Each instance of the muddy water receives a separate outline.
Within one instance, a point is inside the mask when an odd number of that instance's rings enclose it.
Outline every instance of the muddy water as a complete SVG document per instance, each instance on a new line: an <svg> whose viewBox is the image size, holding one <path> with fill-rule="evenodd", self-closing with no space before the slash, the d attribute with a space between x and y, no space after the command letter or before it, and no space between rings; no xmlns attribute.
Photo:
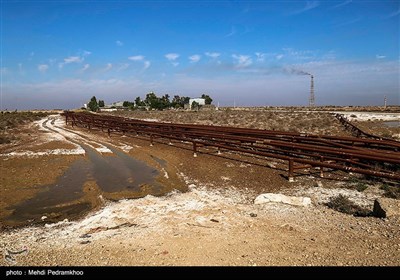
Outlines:
<svg viewBox="0 0 400 280"><path fill-rule="evenodd" d="M385 121L384 124L385 126L393 128L400 128L400 121Z"/></svg>
<svg viewBox="0 0 400 280"><path fill-rule="evenodd" d="M114 153L109 155L102 155L92 148L85 145L80 145L86 150L87 160L83 159L74 162L64 174L58 178L55 184L40 187L44 190L32 198L9 208L14 212L4 220L4 224L11 226L17 226L35 223L60 221L66 218L71 219L75 218L89 211L92 206L80 199L84 197L83 186L88 180L95 180L100 189L104 193L116 193L124 191L128 191L133 196L141 194L141 186L145 185L148 186L147 191L154 195L158 195L163 193L163 186L157 182L155 180L159 173L157 170L133 158L119 150L112 147L107 147Z"/></svg>
<svg viewBox="0 0 400 280"><path fill-rule="evenodd" d="M103 156L92 149L85 147L84 148L92 164L93 176L103 192L113 192L122 191L128 189L132 191L140 192L140 186L147 184L152 185L160 185L153 180L159 174L157 170L148 166L144 163L133 158L122 152L117 149L107 146L113 153L113 155L107 156Z"/></svg>
<svg viewBox="0 0 400 280"><path fill-rule="evenodd" d="M90 204L71 204L75 201L83 196L83 185L87 179L87 177L89 170L88 161L81 159L74 162L64 174L58 178L55 184L39 187L45 191L39 193L34 197L9 208L13 213L4 220L5 224L16 225L42 221L41 217L47 217L46 220L60 220L66 218L73 218L81 212L90 209Z"/></svg>

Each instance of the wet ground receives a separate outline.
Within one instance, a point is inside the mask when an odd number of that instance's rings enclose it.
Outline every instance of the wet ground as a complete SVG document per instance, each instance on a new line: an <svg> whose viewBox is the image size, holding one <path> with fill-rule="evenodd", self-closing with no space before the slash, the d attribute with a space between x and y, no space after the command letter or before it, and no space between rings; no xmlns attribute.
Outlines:
<svg viewBox="0 0 400 280"><path fill-rule="evenodd" d="M82 137L64 137L69 141L83 148L86 156L77 160L52 184L41 186L37 186L41 191L31 198L6 208L12 213L3 219L2 223L8 226L17 226L40 223L54 222L66 219L73 219L85 214L96 206L86 198L88 190L84 190L86 182L93 182L94 187L88 189L95 191L94 195L115 200L115 198L136 198L151 194L156 196L164 194L170 190L157 181L160 174L157 169L148 165L144 162L136 159L121 150L110 145L98 142L97 145L103 145L108 152L104 153L98 151L91 145L82 143ZM41 124L44 129L59 134L61 127L56 126L53 119L50 123L48 119ZM153 157L162 167L166 167L166 161Z"/></svg>
<svg viewBox="0 0 400 280"><path fill-rule="evenodd" d="M396 128L400 128L400 121L387 121L383 123L385 124L384 125L388 127Z"/></svg>

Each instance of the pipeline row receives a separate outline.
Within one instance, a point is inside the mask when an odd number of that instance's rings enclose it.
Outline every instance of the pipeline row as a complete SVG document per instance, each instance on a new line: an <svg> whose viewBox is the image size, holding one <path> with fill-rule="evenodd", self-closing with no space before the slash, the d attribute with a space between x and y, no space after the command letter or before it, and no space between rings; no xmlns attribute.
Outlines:
<svg viewBox="0 0 400 280"><path fill-rule="evenodd" d="M400 180L400 143L396 141L390 141L383 139L369 139L353 137L345 137L307 134L281 131L205 125L180 124L159 122L153 122L99 114L66 111L62 114L67 119L65 123L90 129L99 129L107 132L109 136L113 133L120 133L134 136L141 135L149 138L151 145L157 139L166 139L170 142L177 141L192 145L195 157L201 148L216 148L219 153L224 150L237 152L259 157L279 159L288 162L288 179L293 182L296 169L319 168L321 178L326 170L340 170L396 180Z"/></svg>
<svg viewBox="0 0 400 280"><path fill-rule="evenodd" d="M373 139L389 141L396 142L396 140L388 138L377 136L366 132L362 130L358 127L352 123L342 114L335 114L335 116L344 127L345 129L349 130L352 134L353 136L358 137L363 137Z"/></svg>

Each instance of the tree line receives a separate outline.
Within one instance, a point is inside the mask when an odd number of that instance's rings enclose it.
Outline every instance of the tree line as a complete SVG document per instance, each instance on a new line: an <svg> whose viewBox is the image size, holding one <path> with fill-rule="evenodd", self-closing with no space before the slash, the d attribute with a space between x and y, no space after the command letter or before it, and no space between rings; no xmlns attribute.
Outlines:
<svg viewBox="0 0 400 280"><path fill-rule="evenodd" d="M153 92L149 92L143 100L139 97L136 97L134 101L123 101L123 107L128 108L133 110L135 109L147 107L151 109L158 110L163 110L173 108L177 109L184 108L185 104L189 104L190 97L174 95L172 100L168 94L159 97ZM94 111L98 111L100 108L105 106L104 100L97 100L95 96L93 96L87 106L89 110ZM201 98L205 99L205 104L208 105L212 103L213 99L208 95L202 93ZM192 107L200 108L197 102L193 102Z"/></svg>

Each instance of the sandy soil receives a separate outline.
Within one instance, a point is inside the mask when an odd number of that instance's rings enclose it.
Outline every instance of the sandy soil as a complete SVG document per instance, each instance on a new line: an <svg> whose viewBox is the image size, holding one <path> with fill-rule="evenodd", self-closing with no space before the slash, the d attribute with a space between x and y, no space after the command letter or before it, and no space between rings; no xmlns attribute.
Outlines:
<svg viewBox="0 0 400 280"><path fill-rule="evenodd" d="M66 131L56 136L49 132L34 130L38 140L24 144L3 146L1 150L2 169L7 170L5 162L12 164L25 159L47 162L53 158L63 157L72 160L83 155L71 155L68 151L80 149L68 140L83 141L102 153L107 153L102 143L112 144L129 154L157 168L165 181L182 182L189 188L186 192L174 191L163 197L147 196L143 198L117 201L105 201L105 205L79 220L71 221L65 220L57 223L0 231L0 249L4 257L0 261L0 265L232 265L256 266L279 265L400 265L400 218L379 219L372 217L356 217L337 212L326 207L324 203L334 196L342 193L359 205L372 209L374 199L383 195L378 183L372 182L367 183L368 187L364 192L348 189L354 176L337 172L328 173L325 179L317 179L314 173L297 177L295 183L290 183L285 179L286 171L280 162L249 158L233 154L218 156L213 153L200 153L197 158L193 158L192 151L178 148L179 142L172 145L157 143L150 148L148 140L113 135L110 139L103 132L74 129L78 134ZM260 194L265 192L310 197L313 204L307 208L274 203L256 205L252 202ZM64 146L53 155L52 141L62 141ZM37 177L55 180L59 173L50 170L49 174ZM37 172L41 166L27 162L33 173ZM7 180L14 176L16 181L19 177L19 166L14 173L6 176ZM8 251L23 251L7 259ZM85 189L95 188L95 182L87 182ZM61 128L64 122L60 119L53 123ZM54 168L64 166L55 160ZM8 187L17 187L11 180ZM164 159L165 165L154 159ZM30 154L44 151L46 154Z"/></svg>
<svg viewBox="0 0 400 280"><path fill-rule="evenodd" d="M249 266L282 265L400 265L400 236L399 219L357 218L328 209L314 200L314 206L303 208L280 204L255 205L248 201L249 194L233 189L221 191L209 186L190 184L190 192L173 194L158 198L150 196L135 200L125 200L108 205L103 209L78 222L67 222L1 233L1 249L18 250L28 248L27 254L15 255L15 264L22 265L205 265L240 265ZM2 260L1 265L11 265L10 261ZM319 190L313 190L314 196Z"/></svg>

